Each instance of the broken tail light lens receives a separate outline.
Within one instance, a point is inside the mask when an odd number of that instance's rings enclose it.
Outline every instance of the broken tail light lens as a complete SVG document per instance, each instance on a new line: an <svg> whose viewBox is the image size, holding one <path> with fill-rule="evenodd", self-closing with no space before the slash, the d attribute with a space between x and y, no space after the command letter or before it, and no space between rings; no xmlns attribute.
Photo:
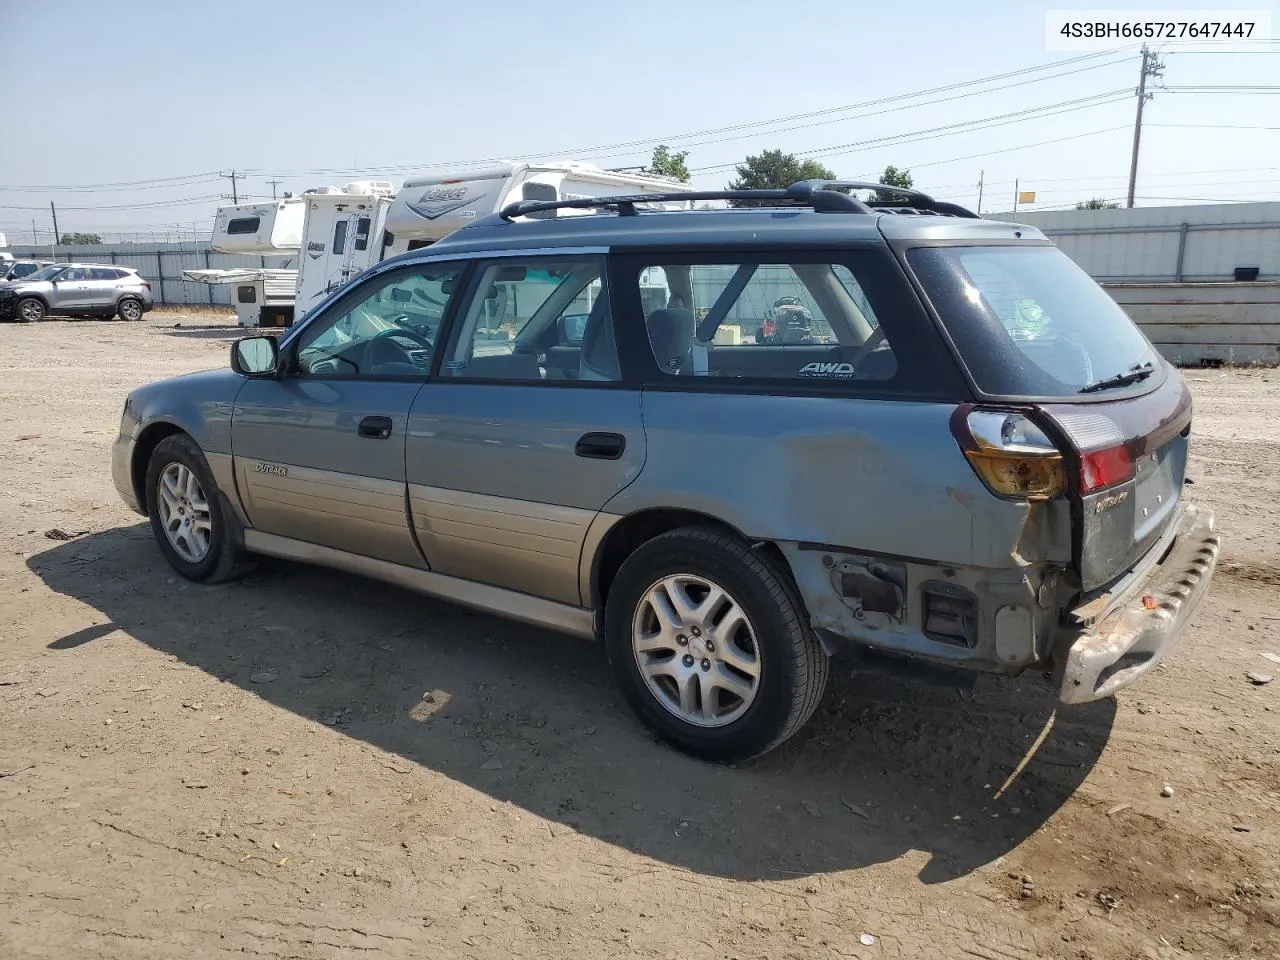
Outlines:
<svg viewBox="0 0 1280 960"><path fill-rule="evenodd" d="M1054 418L1079 452L1080 472L1079 478L1080 492L1085 495L1128 481L1136 475L1135 462L1120 426L1104 414L1088 412L1084 413L1067 412L1058 414Z"/></svg>
<svg viewBox="0 0 1280 960"><path fill-rule="evenodd" d="M986 486L996 495L1036 501L1054 499L1066 490L1066 477L1062 454L1037 425L1021 413L977 409L954 422L954 431L969 463Z"/></svg>

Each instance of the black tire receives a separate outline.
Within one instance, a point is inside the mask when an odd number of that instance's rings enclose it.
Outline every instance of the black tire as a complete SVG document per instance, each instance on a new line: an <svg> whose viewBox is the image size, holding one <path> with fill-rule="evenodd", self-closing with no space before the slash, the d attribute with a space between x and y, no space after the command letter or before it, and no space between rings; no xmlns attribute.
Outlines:
<svg viewBox="0 0 1280 960"><path fill-rule="evenodd" d="M161 441L153 451L147 467L145 496L147 510L154 536L165 558L178 573L190 580L211 584L234 579L249 571L253 565L253 559L237 546L231 525L235 518L226 518L222 499L204 455L193 439L185 434L174 434ZM181 464L194 474L203 492L208 505L211 524L210 542L207 552L199 561L193 562L181 556L170 542L165 532L158 507L160 478L170 464Z"/></svg>
<svg viewBox="0 0 1280 960"><path fill-rule="evenodd" d="M825 691L829 668L828 658L808 625L804 610L785 573L768 557L757 552L739 538L712 527L690 526L671 531L646 542L624 561L609 590L604 613L604 640L611 666L627 700L638 715L660 737L688 753L713 761L734 762L765 754L795 735L813 715ZM678 717L661 704L642 676L632 644L633 617L647 590L661 578L679 573L705 578L727 590L752 623L760 666L760 682L755 698L742 716L721 727L700 727Z"/></svg>
<svg viewBox="0 0 1280 960"><path fill-rule="evenodd" d="M144 309L141 301L132 297L126 297L121 299L117 305L116 313L122 321L133 322L140 321L144 315Z"/></svg>
<svg viewBox="0 0 1280 960"><path fill-rule="evenodd" d="M27 297L19 300L15 307L15 317L21 322L38 322L44 320L47 315L47 309L43 301L35 297Z"/></svg>

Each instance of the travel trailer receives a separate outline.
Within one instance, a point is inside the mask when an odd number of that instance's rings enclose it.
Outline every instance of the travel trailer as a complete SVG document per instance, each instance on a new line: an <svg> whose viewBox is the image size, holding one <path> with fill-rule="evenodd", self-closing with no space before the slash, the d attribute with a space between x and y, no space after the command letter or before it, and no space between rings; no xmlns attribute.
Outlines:
<svg viewBox="0 0 1280 960"><path fill-rule="evenodd" d="M315 191L303 196L306 203L302 250L299 257L296 290L296 312L301 315L350 278L381 259L383 224L394 193L392 183L385 181L357 181L349 183L340 191L327 192Z"/></svg>
<svg viewBox="0 0 1280 960"><path fill-rule="evenodd" d="M212 248L220 253L270 256L295 255L301 246L306 205L304 195L264 203L242 204L218 209L211 239Z"/></svg>
<svg viewBox="0 0 1280 960"><path fill-rule="evenodd" d="M686 184L663 177L632 172L606 170L580 161L537 165L508 163L494 168L407 180L396 195L390 182L366 180L335 187L316 188L279 202L222 208L218 211L212 242L215 250L230 253L296 256L297 271L261 268L184 270L184 278L198 282L235 284L232 300L243 326L287 326L361 271L390 256L434 243L459 227L496 212L511 201L572 199L691 190ZM589 214L591 209L551 210L547 216ZM294 292L290 299L285 288L289 274L294 278ZM665 201L662 207L688 207L687 202Z"/></svg>
<svg viewBox="0 0 1280 960"><path fill-rule="evenodd" d="M478 218L498 212L508 203L524 200L558 200L690 190L691 186L669 178L635 172L606 170L592 164L572 161L542 164L508 163L487 169L406 180L387 213L384 258L425 246ZM546 212L547 217L592 213L588 210L559 209ZM685 207L689 204L666 202L663 207Z"/></svg>
<svg viewBox="0 0 1280 960"><path fill-rule="evenodd" d="M185 279L197 282L233 286L231 298L240 325L252 327L285 327L331 290L379 259L382 221L394 190L388 181L354 181L341 187L329 186L314 188L276 202L219 208L210 245L219 252L245 255L292 256L295 268L246 267L189 269L182 272Z"/></svg>
<svg viewBox="0 0 1280 960"><path fill-rule="evenodd" d="M208 268L183 270L183 276L186 280L214 285L227 285L231 287L231 302L241 327L289 327L294 320L298 270L246 267L241 268Z"/></svg>

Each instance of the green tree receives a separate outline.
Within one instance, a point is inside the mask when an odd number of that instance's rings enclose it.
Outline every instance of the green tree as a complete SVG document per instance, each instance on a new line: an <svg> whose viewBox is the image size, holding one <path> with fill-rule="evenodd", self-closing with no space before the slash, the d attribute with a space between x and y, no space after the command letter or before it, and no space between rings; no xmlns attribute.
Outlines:
<svg viewBox="0 0 1280 960"><path fill-rule="evenodd" d="M836 179L835 173L815 160L799 160L792 154L787 154L779 150L767 150L758 155L747 156L743 164L736 166L737 177L727 185L728 190L769 189L783 189L798 181L813 179ZM734 206L780 205L770 201L729 201Z"/></svg>
<svg viewBox="0 0 1280 960"><path fill-rule="evenodd" d="M99 234L71 232L62 234L60 238L60 243L66 245L96 245L104 243Z"/></svg>
<svg viewBox="0 0 1280 960"><path fill-rule="evenodd" d="M688 155L688 151L681 151L673 152L663 143L654 148L650 164L646 171L653 174L672 178L685 183L690 182L691 176L686 162Z"/></svg>
<svg viewBox="0 0 1280 960"><path fill-rule="evenodd" d="M1081 210L1090 210L1115 209L1119 207L1119 202L1108 201L1102 198L1094 198L1087 201L1076 203L1076 209Z"/></svg>
<svg viewBox="0 0 1280 960"><path fill-rule="evenodd" d="M887 185L908 188L913 187L913 179L908 169L899 169L892 165L887 165L882 175L879 182ZM902 195L887 191L876 191L875 200L886 201L903 200Z"/></svg>

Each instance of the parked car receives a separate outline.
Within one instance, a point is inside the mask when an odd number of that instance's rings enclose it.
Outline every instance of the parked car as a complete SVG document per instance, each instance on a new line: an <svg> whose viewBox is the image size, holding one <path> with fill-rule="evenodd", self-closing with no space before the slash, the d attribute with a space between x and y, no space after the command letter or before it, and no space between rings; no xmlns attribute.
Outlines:
<svg viewBox="0 0 1280 960"><path fill-rule="evenodd" d="M121 320L137 321L154 306L151 285L133 269L115 266L73 263L48 265L19 280L0 283L0 319L16 319L28 322L39 321L50 315L89 316L119 316Z"/></svg>
<svg viewBox="0 0 1280 960"><path fill-rule="evenodd" d="M1046 676L1069 705L1109 696L1150 670L1174 645L1209 586L1219 548L1211 511L1183 496L1192 409L1186 384L1103 290L1033 227L991 221L915 192L883 209L841 191L883 185L813 182L783 190L681 194L681 199L753 199L795 207L646 213L630 198L517 202L429 247L386 260L330 296L283 336L237 340L229 368L144 385L128 395L112 457L112 478L126 504L147 516L165 560L187 579L211 583L237 576L257 554L303 560L366 575L522 621L601 640L629 704L660 736L699 756L728 761L762 754L801 730L821 700L833 654L855 654L868 666ZM739 304L775 297L782 288L812 304L834 343L717 344L716 330ZM482 322L497 283L510 287L515 338L501 345L484 338ZM418 332L407 305L418 299L442 305L433 337ZM627 215L546 216L560 207L592 205ZM1032 302L1037 336L1023 335Z"/></svg>
<svg viewBox="0 0 1280 960"><path fill-rule="evenodd" d="M51 264L51 261L25 260L10 260L8 261L0 261L0 282L23 279Z"/></svg>

